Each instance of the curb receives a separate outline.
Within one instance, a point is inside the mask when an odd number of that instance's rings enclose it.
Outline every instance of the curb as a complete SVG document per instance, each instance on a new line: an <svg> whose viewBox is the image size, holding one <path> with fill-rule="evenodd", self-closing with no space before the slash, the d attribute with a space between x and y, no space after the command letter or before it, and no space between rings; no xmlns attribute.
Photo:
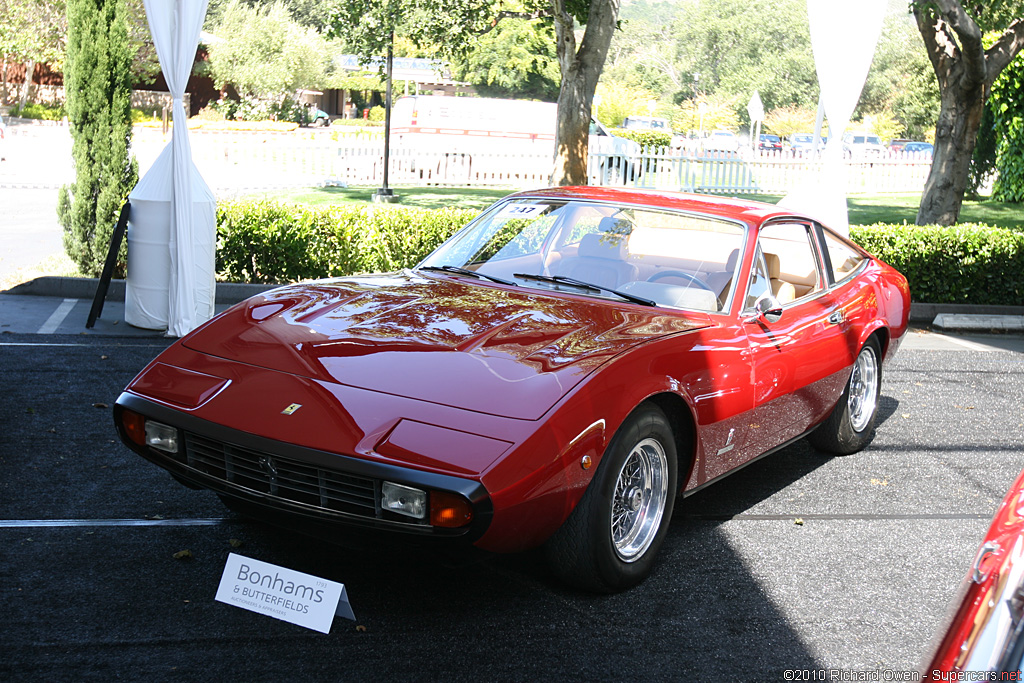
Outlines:
<svg viewBox="0 0 1024 683"><path fill-rule="evenodd" d="M44 276L18 285L1 293L7 295L23 295L83 299L91 299L95 296L99 282L97 278L83 278ZM218 282L216 286L215 304L234 304L280 285ZM123 302L125 298L125 279L113 279L110 283L105 300Z"/></svg>

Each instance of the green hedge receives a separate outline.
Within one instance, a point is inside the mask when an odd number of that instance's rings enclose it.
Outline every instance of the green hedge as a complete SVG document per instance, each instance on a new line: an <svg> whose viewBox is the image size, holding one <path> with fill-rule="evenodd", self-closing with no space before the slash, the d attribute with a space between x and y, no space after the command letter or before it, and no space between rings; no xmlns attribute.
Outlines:
<svg viewBox="0 0 1024 683"><path fill-rule="evenodd" d="M368 206L298 207L268 201L250 202L221 203L217 213L217 269L220 277L228 281L278 283L370 272L386 272L412 266L476 215L477 211L456 209L428 210L380 205Z"/></svg>
<svg viewBox="0 0 1024 683"><path fill-rule="evenodd" d="M218 209L218 241L217 266L220 278L231 281L274 283L374 272L388 272L412 266L475 216L477 211L452 209L429 210L387 205L364 206L297 207L267 201L222 203ZM1024 232L972 224L950 227L878 224L869 226L851 226L851 239L894 267L908 277L914 302L1024 305Z"/></svg>
<svg viewBox="0 0 1024 683"><path fill-rule="evenodd" d="M891 265L908 278L913 301L932 303L955 303L979 305L1024 305L1024 232L973 224L963 224L951 227L877 224L869 226L851 226L851 238L872 254Z"/></svg>
<svg viewBox="0 0 1024 683"><path fill-rule="evenodd" d="M668 132L647 130L639 130L623 129L619 128L612 131L614 135L632 140L636 142L642 147L652 147L657 148L671 146L672 134Z"/></svg>

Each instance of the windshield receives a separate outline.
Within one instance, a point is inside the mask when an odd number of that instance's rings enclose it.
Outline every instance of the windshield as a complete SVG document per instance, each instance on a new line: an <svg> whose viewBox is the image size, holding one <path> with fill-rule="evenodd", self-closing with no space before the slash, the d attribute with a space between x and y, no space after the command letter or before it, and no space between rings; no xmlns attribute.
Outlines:
<svg viewBox="0 0 1024 683"><path fill-rule="evenodd" d="M456 267L471 270L485 277L505 279L518 285L609 298L622 298L623 293L663 306L715 312L725 310L731 300L732 286L746 234L743 226L715 218L628 205L618 205L569 200L536 198L511 200L497 204L422 262L420 268ZM601 290L584 290L570 281L593 285Z"/></svg>

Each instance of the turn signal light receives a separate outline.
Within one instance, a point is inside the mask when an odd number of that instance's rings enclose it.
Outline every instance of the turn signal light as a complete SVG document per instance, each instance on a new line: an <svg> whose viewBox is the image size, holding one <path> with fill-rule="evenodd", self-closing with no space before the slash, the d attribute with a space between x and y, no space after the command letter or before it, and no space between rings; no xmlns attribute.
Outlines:
<svg viewBox="0 0 1024 683"><path fill-rule="evenodd" d="M437 491L431 491L430 498L430 522L432 526L448 528L457 528L469 524L473 518L472 506L469 501L460 495Z"/></svg>
<svg viewBox="0 0 1024 683"><path fill-rule="evenodd" d="M146 446L146 440L145 417L128 409L123 409L121 417L122 425L128 438L133 442L140 446Z"/></svg>

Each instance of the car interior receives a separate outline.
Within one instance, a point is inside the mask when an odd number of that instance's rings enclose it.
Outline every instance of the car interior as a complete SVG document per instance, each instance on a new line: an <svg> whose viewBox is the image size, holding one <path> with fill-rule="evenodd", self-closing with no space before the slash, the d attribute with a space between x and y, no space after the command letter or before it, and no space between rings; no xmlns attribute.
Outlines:
<svg viewBox="0 0 1024 683"><path fill-rule="evenodd" d="M747 232L741 224L706 216L583 202L560 202L558 206L526 202L509 206L491 219L493 224L485 245L470 245L472 255L460 259L466 267L496 277L513 280L517 274L564 277L652 300L661 306L715 312L728 309ZM809 223L779 222L762 227L759 236L758 269L762 272L765 285L783 306L826 287ZM836 282L852 272L862 257L834 238L828 245ZM549 282L537 286L572 291L572 284Z"/></svg>

